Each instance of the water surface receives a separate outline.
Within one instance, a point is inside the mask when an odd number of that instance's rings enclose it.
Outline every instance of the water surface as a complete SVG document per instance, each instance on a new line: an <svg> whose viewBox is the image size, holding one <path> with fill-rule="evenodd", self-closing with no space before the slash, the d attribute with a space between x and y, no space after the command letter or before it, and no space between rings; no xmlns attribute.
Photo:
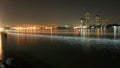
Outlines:
<svg viewBox="0 0 120 68"><path fill-rule="evenodd" d="M0 36L2 36L1 42L2 42L1 46L2 46L0 54L1 56L1 52L4 57L14 57L16 62L17 68L28 68L26 67L33 68L74 68L105 68L119 66L120 62L120 34L119 30L108 30L110 29L102 30L98 29L94 30L95 29L91 30L87 29L83 30L79 29L80 30L69 30L68 32L63 30L64 31L60 30L52 31L50 29L49 33L48 31L42 33L39 31L36 33L35 31L34 34L23 32L22 33L10 32L7 33L7 37L5 37L1 34Z"/></svg>

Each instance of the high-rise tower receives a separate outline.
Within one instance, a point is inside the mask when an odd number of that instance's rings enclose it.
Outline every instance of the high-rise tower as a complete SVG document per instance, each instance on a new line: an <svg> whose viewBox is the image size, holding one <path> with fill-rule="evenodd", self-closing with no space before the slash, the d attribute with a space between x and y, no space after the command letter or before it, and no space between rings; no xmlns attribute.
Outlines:
<svg viewBox="0 0 120 68"><path fill-rule="evenodd" d="M84 24L87 26L89 26L90 22L90 13L88 12L86 12L85 17L86 21L85 19L86 23Z"/></svg>
<svg viewBox="0 0 120 68"><path fill-rule="evenodd" d="M85 19L86 18L81 18L80 21L81 25L84 26L86 25L85 22L86 24Z"/></svg>
<svg viewBox="0 0 120 68"><path fill-rule="evenodd" d="M107 18L103 18L102 26L103 24L103 26L107 25Z"/></svg>
<svg viewBox="0 0 120 68"><path fill-rule="evenodd" d="M100 17L101 16L97 15L96 14L95 19L96 26L99 26L100 24Z"/></svg>

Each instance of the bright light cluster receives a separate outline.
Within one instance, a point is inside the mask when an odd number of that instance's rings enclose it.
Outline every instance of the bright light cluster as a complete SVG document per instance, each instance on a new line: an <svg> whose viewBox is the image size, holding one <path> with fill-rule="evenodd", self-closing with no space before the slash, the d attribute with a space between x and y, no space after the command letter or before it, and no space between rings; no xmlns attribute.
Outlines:
<svg viewBox="0 0 120 68"><path fill-rule="evenodd" d="M0 28L0 31L4 31L4 28Z"/></svg>

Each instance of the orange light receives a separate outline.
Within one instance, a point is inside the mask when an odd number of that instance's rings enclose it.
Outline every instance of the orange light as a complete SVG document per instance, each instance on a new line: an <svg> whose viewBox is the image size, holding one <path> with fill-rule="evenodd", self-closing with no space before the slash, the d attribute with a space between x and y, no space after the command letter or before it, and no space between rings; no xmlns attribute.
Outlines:
<svg viewBox="0 0 120 68"><path fill-rule="evenodd" d="M3 54L2 47L2 43L1 34L0 36L0 60L4 59L3 58Z"/></svg>

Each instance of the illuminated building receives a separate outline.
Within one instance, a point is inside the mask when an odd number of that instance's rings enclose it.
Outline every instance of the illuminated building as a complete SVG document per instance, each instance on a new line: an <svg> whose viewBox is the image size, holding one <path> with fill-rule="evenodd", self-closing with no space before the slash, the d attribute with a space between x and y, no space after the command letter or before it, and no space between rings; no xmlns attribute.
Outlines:
<svg viewBox="0 0 120 68"><path fill-rule="evenodd" d="M105 18L103 18L103 23L101 24L105 26L106 24L107 26L107 19Z"/></svg>
<svg viewBox="0 0 120 68"><path fill-rule="evenodd" d="M96 26L99 26L100 24L100 17L101 16L97 15L96 14L95 19Z"/></svg>
<svg viewBox="0 0 120 68"><path fill-rule="evenodd" d="M88 26L89 26L90 22L90 13L88 12L86 12L85 17L85 21L86 21L85 25Z"/></svg>
<svg viewBox="0 0 120 68"><path fill-rule="evenodd" d="M80 20L80 24L84 26L87 25L85 23L85 21L86 23L85 18L81 18Z"/></svg>

